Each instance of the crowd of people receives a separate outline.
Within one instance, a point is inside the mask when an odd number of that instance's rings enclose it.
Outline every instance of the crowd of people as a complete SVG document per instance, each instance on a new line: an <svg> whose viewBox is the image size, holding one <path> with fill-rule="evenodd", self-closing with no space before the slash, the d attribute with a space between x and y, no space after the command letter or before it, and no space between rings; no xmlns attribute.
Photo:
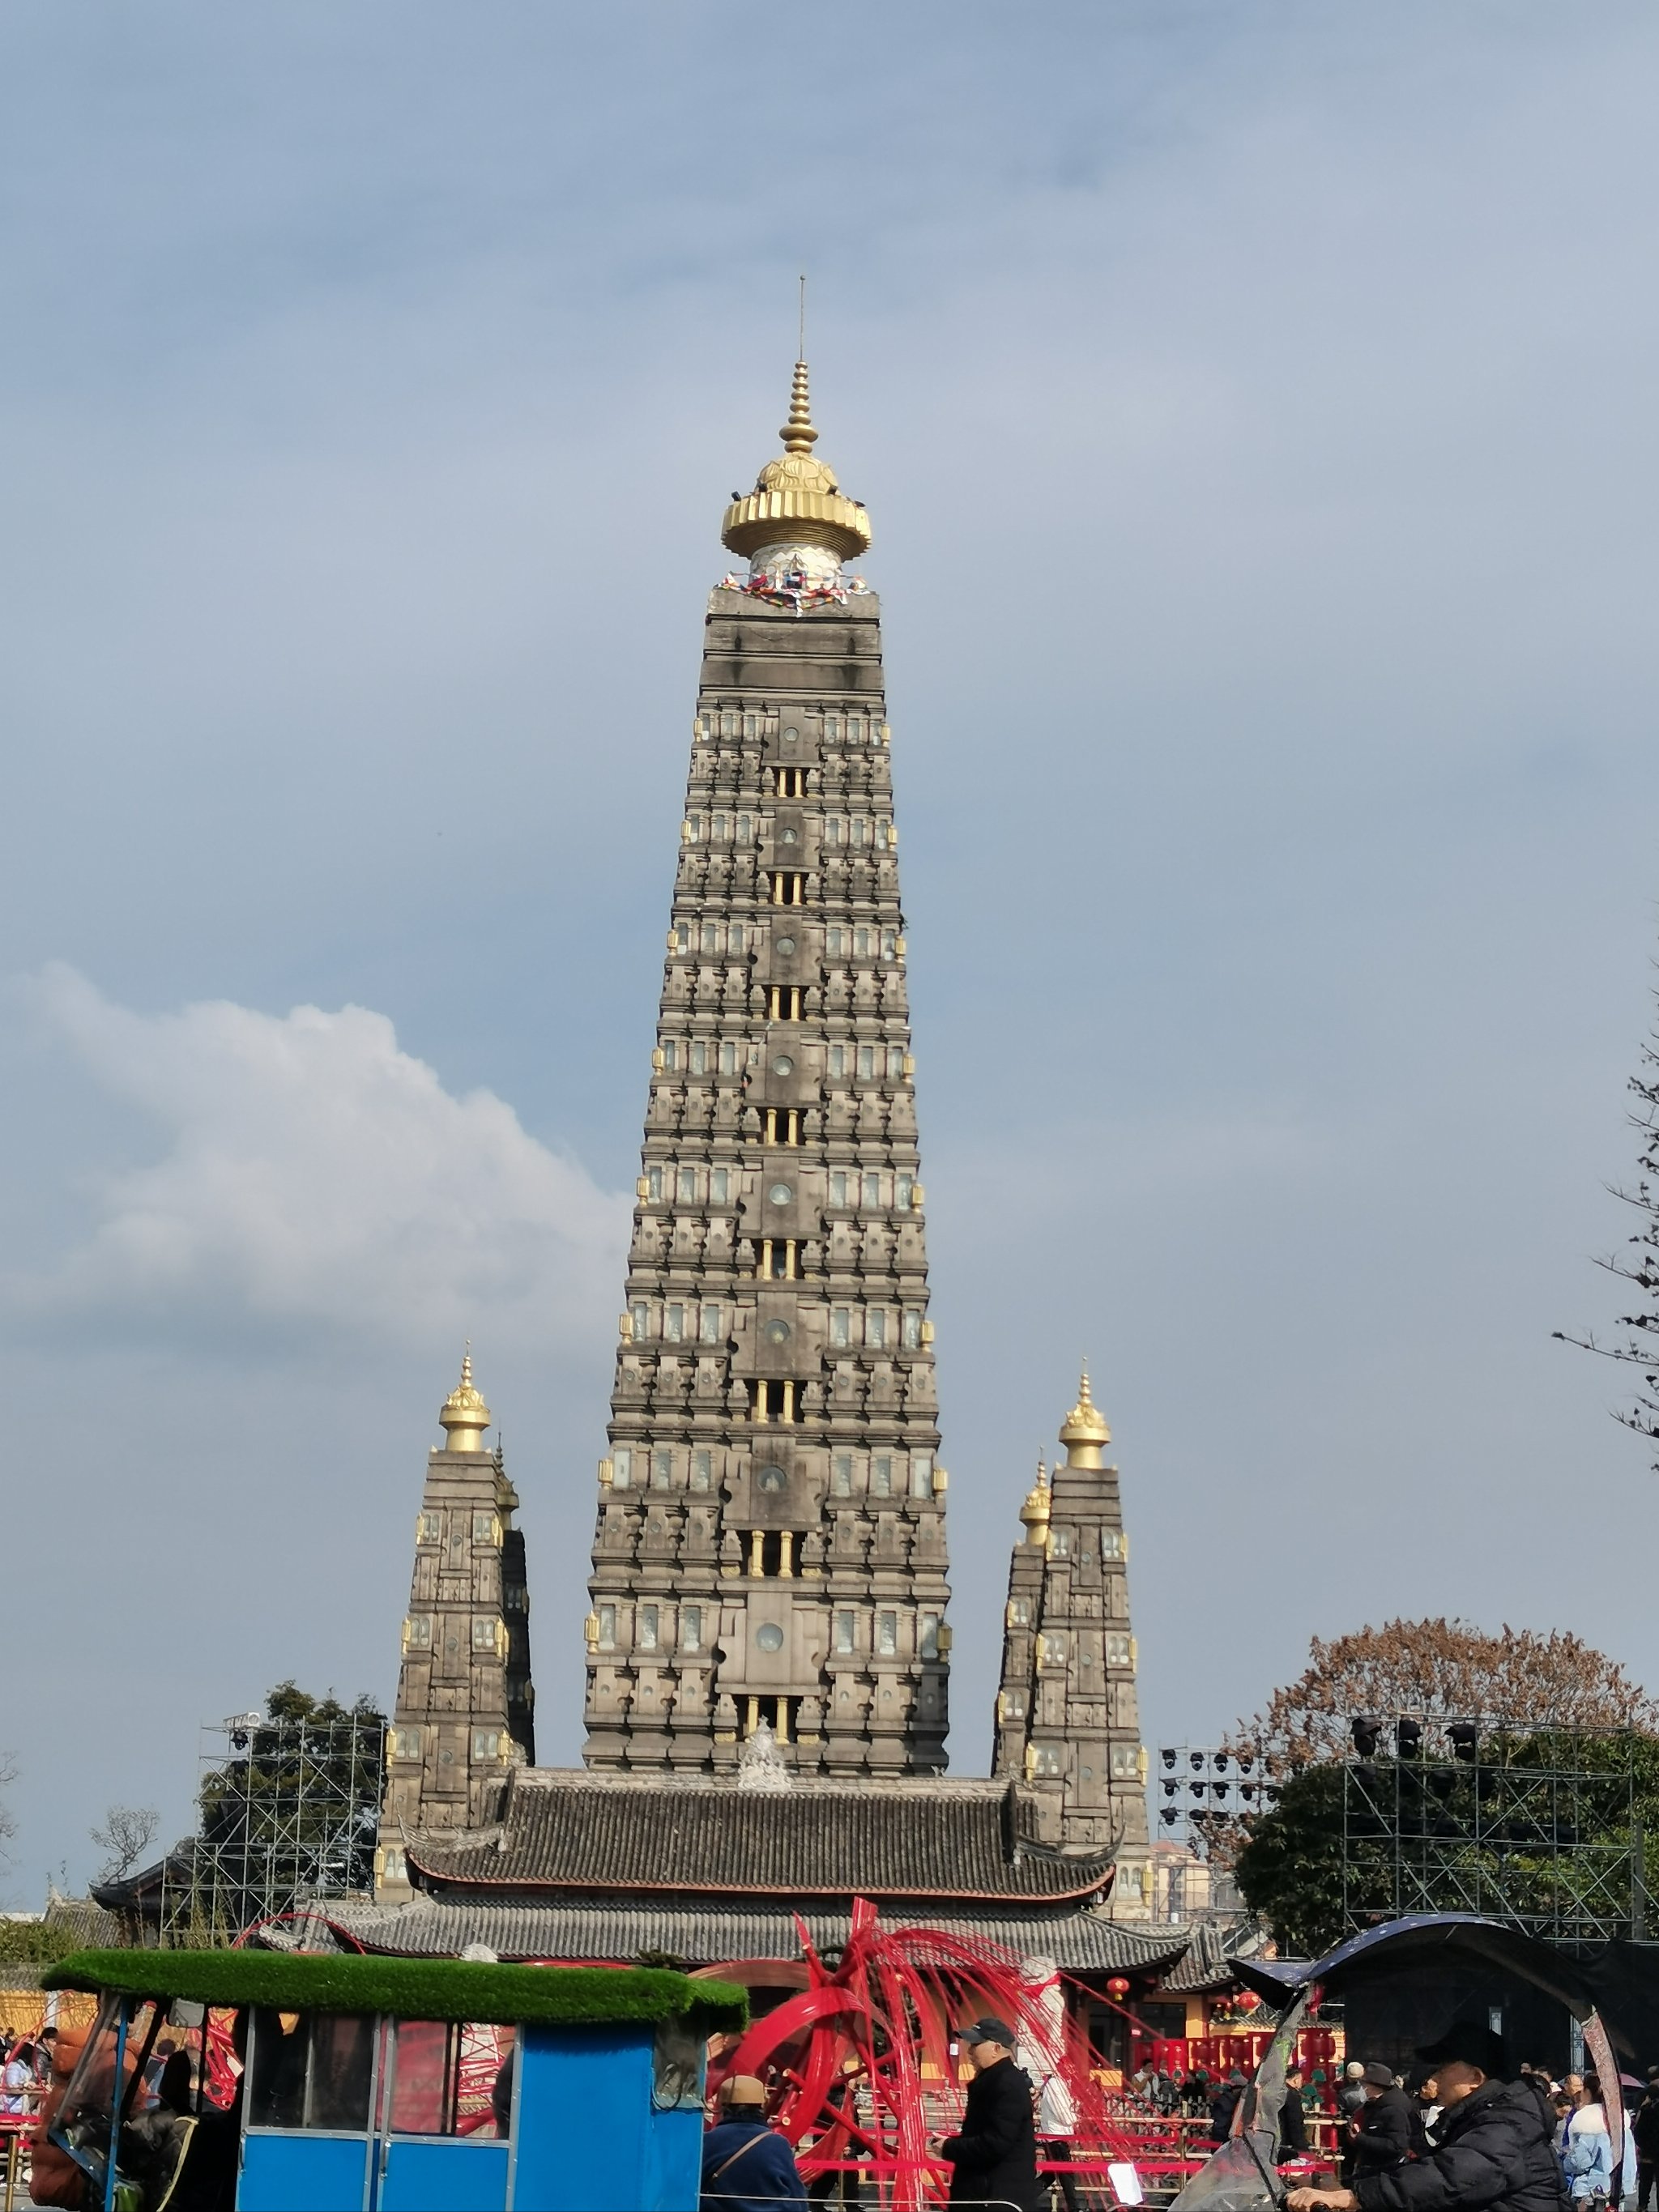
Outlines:
<svg viewBox="0 0 1659 2212"><path fill-rule="evenodd" d="M33 2111L51 2076L56 2029L49 2025L32 2038L10 2030L0 2030L0 2113L16 2115Z"/></svg>
<svg viewBox="0 0 1659 2212"><path fill-rule="evenodd" d="M1495 2212L1607 2212L1621 2204L1632 2177L1640 2212L1646 2212L1659 2178L1659 2066L1650 2069L1645 2092L1626 2121L1617 2148L1606 2097L1623 2098L1623 2086L1614 2081L1607 2093L1594 2071L1554 2078L1546 2069L1523 2062L1510 2080L1498 2037L1470 2025L1455 2030L1405 2077L1383 2062L1348 2064L1337 2101L1343 2122L1340 2185L1291 2188L1285 2200L1290 2212L1444 2212L1451 2206L1486 2207Z"/></svg>
<svg viewBox="0 0 1659 2212"><path fill-rule="evenodd" d="M1309 2118L1322 2112L1334 2119L1340 2172L1336 2185L1290 2185L1283 2200L1288 2212L1450 2212L1453 2207L1486 2207L1490 2212L1613 2212L1633 2192L1638 2212L1659 2212L1659 2065L1650 2069L1645 2093L1626 2115L1622 2155L1617 2152L1601 2081L1593 2071L1555 2078L1544 2068L1524 2063L1511 2081L1499 2038L1483 2027L1458 2027L1404 2075L1383 2061L1352 2061L1334 2078L1291 2067L1279 2120L1279 2163L1291 2166L1310 2150ZM935 2155L951 2166L950 2203L1047 2209L1051 2177L1038 2174L1038 2160L1046 2160L1068 2212L1078 2212L1066 2114L1044 2106L1045 2086L1017 2064L1014 2033L1004 2021L984 2018L959 2032L973 2071L960 2130L933 2144ZM786 2141L767 2124L765 2084L741 2075L724 2084L716 2124L704 2138L702 2212L757 2212L760 2205L808 2207L810 2197ZM1218 2080L1199 2066L1188 2072L1140 2069L1125 2087L1129 2101L1164 2118L1202 2118L1217 2148L1229 2139L1247 2082L1240 2070Z"/></svg>

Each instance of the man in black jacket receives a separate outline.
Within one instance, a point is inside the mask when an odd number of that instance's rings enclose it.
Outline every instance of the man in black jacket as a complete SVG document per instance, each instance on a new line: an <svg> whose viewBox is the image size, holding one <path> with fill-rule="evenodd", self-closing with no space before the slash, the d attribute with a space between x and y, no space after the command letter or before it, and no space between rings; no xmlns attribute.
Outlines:
<svg viewBox="0 0 1659 2212"><path fill-rule="evenodd" d="M1364 2067L1363 2080L1366 2100L1358 2115L1352 2147L1350 2172L1354 2181L1400 2166L1426 2146L1422 2124L1413 2101L1396 2083L1392 2068L1382 2062L1373 2062Z"/></svg>
<svg viewBox="0 0 1659 2212"><path fill-rule="evenodd" d="M1024 2212L1038 2212L1042 2203L1038 2187L1031 2082L1012 2060L1013 2030L1000 2018L984 2017L957 2031L959 2039L976 2070L968 2087L962 2130L939 2142L939 2154L953 2166L948 2200L953 2205L1013 2205Z"/></svg>
<svg viewBox="0 0 1659 2212"><path fill-rule="evenodd" d="M1304 2075L1299 2064L1286 2068L1285 2096L1279 2116L1279 2155L1281 2162L1305 2156L1309 2146L1304 2100Z"/></svg>
<svg viewBox="0 0 1659 2212"><path fill-rule="evenodd" d="M1565 2185L1540 2101L1528 2085L1504 2083L1501 2040L1486 2029L1469 2027L1457 2029L1423 2057L1433 2064L1437 2100L1443 2110L1432 2147L1414 2161L1357 2179L1353 2190L1296 2189L1285 2199L1291 2212L1452 2212L1452 2208L1491 2208L1491 2212L1567 2212Z"/></svg>
<svg viewBox="0 0 1659 2212"><path fill-rule="evenodd" d="M1630 2123L1629 2132L1635 2148L1638 2212L1650 2212L1650 2205L1659 2175L1659 2068L1649 2069L1646 2090Z"/></svg>

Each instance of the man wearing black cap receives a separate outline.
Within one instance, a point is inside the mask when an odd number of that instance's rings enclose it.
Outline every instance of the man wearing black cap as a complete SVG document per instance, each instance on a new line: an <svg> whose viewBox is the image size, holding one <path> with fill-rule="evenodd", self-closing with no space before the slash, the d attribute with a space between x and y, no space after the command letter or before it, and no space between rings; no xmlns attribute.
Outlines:
<svg viewBox="0 0 1659 2212"><path fill-rule="evenodd" d="M1505 2082L1502 2040L1488 2029L1471 2024L1455 2027L1442 2042L1418 2053L1431 2068L1436 2100L1442 2110L1433 2144L1416 2160L1380 2172L1358 2174L1352 2191L1304 2187L1291 2191L1285 2202L1293 2212L1451 2212L1451 2208L1492 2208L1492 2212L1566 2212L1566 2190L1540 2101L1527 2084Z"/></svg>
<svg viewBox="0 0 1659 2212"><path fill-rule="evenodd" d="M1014 2033L1006 2021L988 2015L958 2030L958 2039L976 2070L968 2089L961 2131L939 2142L939 2155L953 2166L948 2200L953 2205L1013 2205L1024 2212L1037 2212L1042 2203L1037 2179L1032 2088L1029 2077L1012 2062Z"/></svg>

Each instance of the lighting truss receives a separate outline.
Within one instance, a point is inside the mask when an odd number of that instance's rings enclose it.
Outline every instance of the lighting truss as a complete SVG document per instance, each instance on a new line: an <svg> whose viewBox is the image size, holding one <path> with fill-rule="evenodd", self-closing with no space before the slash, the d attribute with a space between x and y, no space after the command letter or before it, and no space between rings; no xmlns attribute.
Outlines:
<svg viewBox="0 0 1659 2212"><path fill-rule="evenodd" d="M1217 1831L1267 1809L1277 1798L1278 1785L1267 1778L1265 1764L1249 1746L1195 1747L1183 1745L1160 1747L1151 1777L1153 1838L1180 1843L1204 1856Z"/></svg>
<svg viewBox="0 0 1659 2212"><path fill-rule="evenodd" d="M1507 1921L1549 1941L1583 1944L1644 1936L1650 1917L1636 1786L1635 1741L1630 1733L1561 1729L1523 1732L1477 1717L1403 1714L1356 1718L1353 1733L1360 1753L1343 1761L1342 1869L1344 1914L1351 1932L1407 1913L1464 1911Z"/></svg>

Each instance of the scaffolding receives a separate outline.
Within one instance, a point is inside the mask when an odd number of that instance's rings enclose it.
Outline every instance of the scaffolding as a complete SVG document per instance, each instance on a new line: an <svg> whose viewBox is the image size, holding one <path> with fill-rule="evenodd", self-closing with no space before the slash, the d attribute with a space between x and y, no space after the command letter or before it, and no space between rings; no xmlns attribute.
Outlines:
<svg viewBox="0 0 1659 2212"><path fill-rule="evenodd" d="M1351 1933L1408 1913L1467 1911L1510 1922L1545 1940L1577 1945L1645 1938L1651 1922L1637 1779L1636 1740L1632 1732L1562 1729L1522 1732L1483 1717L1403 1713L1355 1721L1356 1754L1342 1761L1342 1892L1345 1923Z"/></svg>
<svg viewBox="0 0 1659 2212"><path fill-rule="evenodd" d="M295 1717L253 1711L202 1727L198 1765L199 1833L170 1854L162 1869L159 1939L166 1945L228 1944L258 1921L294 1911L311 1901L371 1895L377 1827L386 1780L386 1722L381 1715L360 1708L337 1717Z"/></svg>

